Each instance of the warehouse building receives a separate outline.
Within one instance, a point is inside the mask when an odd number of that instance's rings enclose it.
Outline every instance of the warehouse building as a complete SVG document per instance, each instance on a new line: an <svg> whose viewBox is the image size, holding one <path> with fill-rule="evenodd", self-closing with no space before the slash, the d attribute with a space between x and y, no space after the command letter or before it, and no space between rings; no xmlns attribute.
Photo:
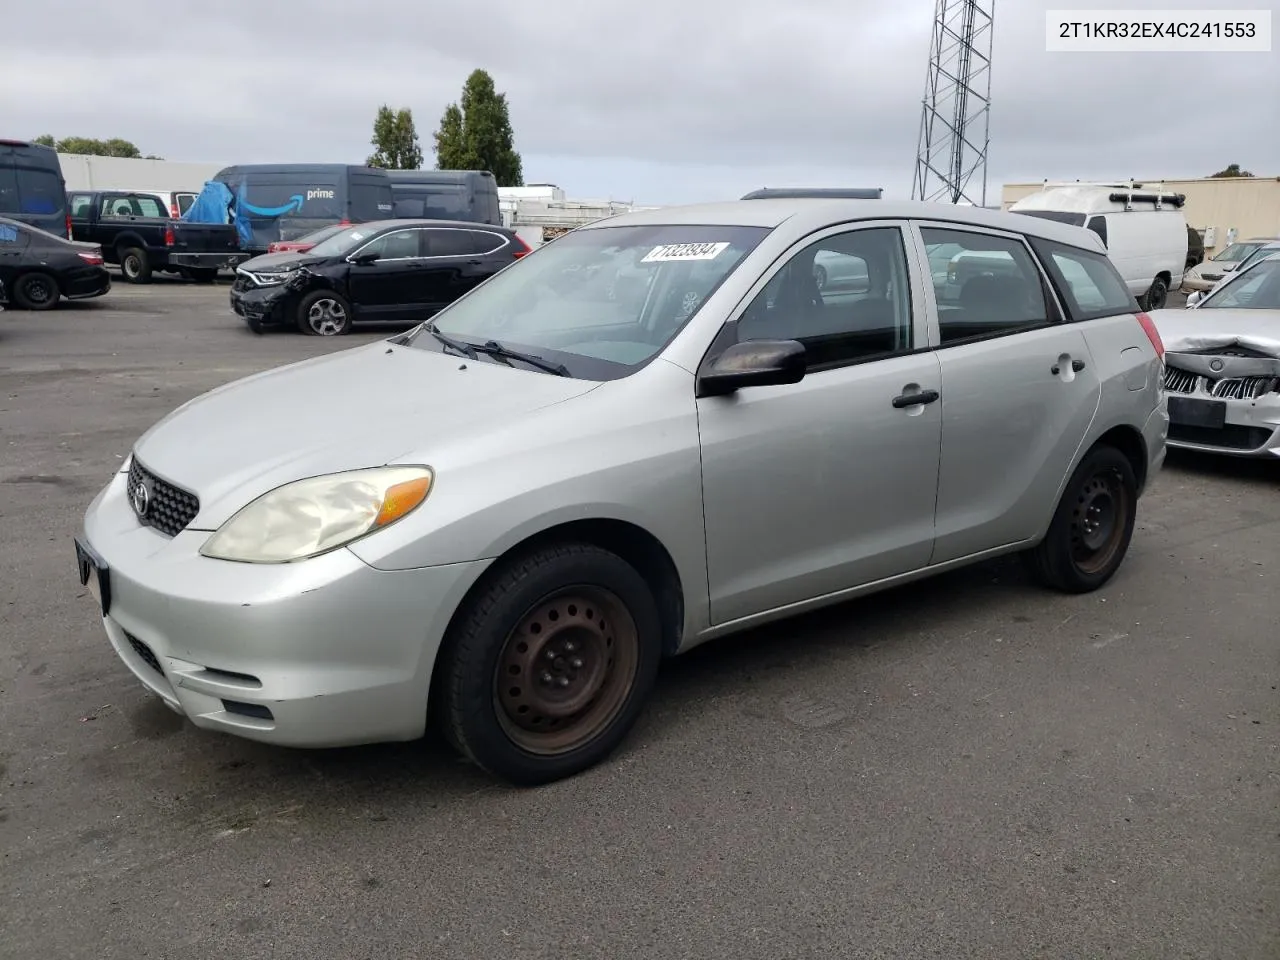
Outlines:
<svg viewBox="0 0 1280 960"><path fill-rule="evenodd" d="M1280 177L1255 177L1148 180L1133 181L1136 187L1154 188L1186 195L1184 211L1188 224L1200 232L1205 241L1206 255L1212 256L1236 240L1267 237L1280 239ZM1045 183L1004 184L1000 205L1006 210L1015 202L1045 187ZM1118 180L1110 183L1129 183Z"/></svg>

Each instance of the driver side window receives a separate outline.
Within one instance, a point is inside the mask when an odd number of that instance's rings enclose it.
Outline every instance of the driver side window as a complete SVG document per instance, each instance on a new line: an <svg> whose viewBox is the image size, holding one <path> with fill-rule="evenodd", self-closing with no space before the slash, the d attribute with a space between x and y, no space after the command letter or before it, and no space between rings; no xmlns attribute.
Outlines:
<svg viewBox="0 0 1280 960"><path fill-rule="evenodd" d="M875 227L835 234L810 244L792 257L756 296L738 322L738 341L760 339L798 340L805 345L810 369L843 365L892 355L913 349L912 312L903 232L897 227Z"/></svg>

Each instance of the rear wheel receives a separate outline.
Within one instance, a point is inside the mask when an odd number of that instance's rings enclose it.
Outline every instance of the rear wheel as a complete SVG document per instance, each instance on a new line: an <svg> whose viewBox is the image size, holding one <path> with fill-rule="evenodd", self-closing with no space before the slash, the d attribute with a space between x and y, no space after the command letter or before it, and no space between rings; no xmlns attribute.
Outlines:
<svg viewBox="0 0 1280 960"><path fill-rule="evenodd" d="M152 275L152 267L149 261L146 251L140 248L132 247L122 249L119 256L120 268L124 279L129 283L142 284L150 282Z"/></svg>
<svg viewBox="0 0 1280 960"><path fill-rule="evenodd" d="M1127 458L1115 448L1103 445L1090 451L1070 478L1044 541L1024 555L1029 571L1045 585L1068 593L1083 593L1098 589L1112 577L1121 564L1129 546L1136 517L1137 484L1133 469Z"/></svg>
<svg viewBox="0 0 1280 960"><path fill-rule="evenodd" d="M351 331L351 307L345 299L332 291L322 290L310 293L299 302L297 313L297 326L302 333L310 335L325 336L345 335Z"/></svg>
<svg viewBox="0 0 1280 960"><path fill-rule="evenodd" d="M1168 284L1163 278L1157 277L1152 283L1149 289L1142 299L1141 304L1144 310L1154 310L1161 309L1165 306L1168 296Z"/></svg>
<svg viewBox="0 0 1280 960"><path fill-rule="evenodd" d="M44 310L53 308L61 296L56 280L48 274L36 272L25 274L18 278L13 289L13 300L16 305L26 310Z"/></svg>
<svg viewBox="0 0 1280 960"><path fill-rule="evenodd" d="M591 545L568 543L549 546L504 564L458 616L437 665L441 714L447 736L458 750L492 775L526 786L569 777L600 762L622 741L639 714L655 682L660 656L660 621L654 597L640 574L619 556Z"/></svg>

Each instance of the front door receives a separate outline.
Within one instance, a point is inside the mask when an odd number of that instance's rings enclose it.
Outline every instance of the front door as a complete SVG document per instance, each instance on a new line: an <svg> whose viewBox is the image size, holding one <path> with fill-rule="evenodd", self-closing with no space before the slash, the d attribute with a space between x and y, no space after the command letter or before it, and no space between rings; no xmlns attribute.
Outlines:
<svg viewBox="0 0 1280 960"><path fill-rule="evenodd" d="M941 423L938 362L933 352L915 350L926 338L921 280L908 271L904 227L883 222L852 229L840 227L795 252L758 292L736 323L735 339L797 339L807 347L810 369L799 384L742 389L736 395L698 399L711 618L716 625L927 566L932 549Z"/></svg>
<svg viewBox="0 0 1280 960"><path fill-rule="evenodd" d="M1064 322L1031 250L1018 236L978 230L922 226L919 233L926 252L952 246L961 248L958 256L985 267L968 271L959 290L935 286L937 356L941 366L942 430L934 563L941 563L1035 537L1084 439L1101 399L1100 379L1081 330Z"/></svg>
<svg viewBox="0 0 1280 960"><path fill-rule="evenodd" d="M355 312L364 320L398 321L414 319L415 308L421 301L425 261L422 248L425 231L411 228L389 232L377 237L352 254L352 259L372 253L378 253L378 259L371 263L351 263L348 276L348 290Z"/></svg>

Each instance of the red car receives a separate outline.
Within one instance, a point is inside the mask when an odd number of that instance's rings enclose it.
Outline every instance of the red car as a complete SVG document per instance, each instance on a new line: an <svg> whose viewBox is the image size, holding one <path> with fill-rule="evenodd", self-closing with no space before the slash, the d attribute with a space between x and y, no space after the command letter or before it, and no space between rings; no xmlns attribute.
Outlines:
<svg viewBox="0 0 1280 960"><path fill-rule="evenodd" d="M271 242L266 250L268 254L276 253L293 252L299 253L307 251L320 242L348 228L351 224L333 224L293 240L284 240Z"/></svg>

